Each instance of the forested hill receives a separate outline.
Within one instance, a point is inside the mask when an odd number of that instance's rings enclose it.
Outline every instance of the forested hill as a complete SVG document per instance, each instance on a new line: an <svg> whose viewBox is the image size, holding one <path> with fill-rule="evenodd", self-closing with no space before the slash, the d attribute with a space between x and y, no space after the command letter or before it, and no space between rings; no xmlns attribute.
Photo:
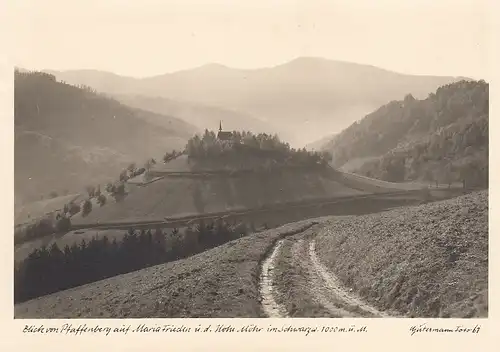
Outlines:
<svg viewBox="0 0 500 352"><path fill-rule="evenodd" d="M141 162L156 155L160 156L170 149L183 148L189 137L198 130L182 120L128 107L114 100L101 96L88 87L77 87L57 81L55 77L49 74L38 72L15 72L15 194L17 202L37 199L54 191L58 193L77 192L86 185L109 181L116 178L124 166L131 162Z"/></svg>
<svg viewBox="0 0 500 352"><path fill-rule="evenodd" d="M446 182L467 180L475 184L487 185L488 167L488 126L489 104L489 84L483 81L462 81L443 86L423 100L418 100L408 94L403 101L393 101L375 111L346 129L324 147L332 153L335 166L340 167L350 161L363 158L378 157L362 164L355 172L369 176L390 181L420 180Z"/></svg>

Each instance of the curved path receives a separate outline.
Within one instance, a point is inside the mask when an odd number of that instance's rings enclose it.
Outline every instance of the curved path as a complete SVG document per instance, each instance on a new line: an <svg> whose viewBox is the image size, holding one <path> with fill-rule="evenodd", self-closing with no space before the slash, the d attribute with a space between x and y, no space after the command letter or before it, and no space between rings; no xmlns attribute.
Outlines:
<svg viewBox="0 0 500 352"><path fill-rule="evenodd" d="M309 236L302 234L278 241L264 261L262 267L260 284L261 302L264 313L269 317L331 317L390 317L387 313L381 311L365 302L354 294L349 288L344 287L336 277L321 261L316 252L315 234Z"/></svg>
<svg viewBox="0 0 500 352"><path fill-rule="evenodd" d="M261 302L263 310L268 317L287 317L287 313L285 307L276 302L273 290L274 285L273 278L276 257L279 253L284 240L279 240L268 257L264 261L262 265L260 279L260 287L259 287L262 300Z"/></svg>

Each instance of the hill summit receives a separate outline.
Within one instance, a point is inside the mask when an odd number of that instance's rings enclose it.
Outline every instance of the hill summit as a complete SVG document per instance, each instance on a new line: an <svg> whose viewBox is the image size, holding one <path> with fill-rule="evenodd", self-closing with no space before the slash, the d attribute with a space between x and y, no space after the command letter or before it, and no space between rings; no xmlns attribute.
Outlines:
<svg viewBox="0 0 500 352"><path fill-rule="evenodd" d="M88 85L100 92L123 96L161 97L172 101L219 108L235 112L236 116L243 114L252 118L252 126L242 126L240 118L234 128L240 130L245 128L262 133L262 120L269 127L297 148L324 136L326 131L336 134L353 122L391 100L400 99L409 92L418 98L423 98L442 85L457 81L462 78L452 77L422 76L400 74L372 66L324 59L307 57L301 58L273 67L253 69L236 69L217 64L211 64L187 70L139 79L114 75L109 73L80 71L50 72L59 78L71 83ZM196 126L202 129L207 127L206 122ZM233 120L228 115L227 124Z"/></svg>

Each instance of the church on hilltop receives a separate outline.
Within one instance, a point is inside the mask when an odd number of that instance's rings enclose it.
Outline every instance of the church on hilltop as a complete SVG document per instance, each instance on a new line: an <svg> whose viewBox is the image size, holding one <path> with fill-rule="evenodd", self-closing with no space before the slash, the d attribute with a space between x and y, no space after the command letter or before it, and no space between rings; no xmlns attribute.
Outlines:
<svg viewBox="0 0 500 352"><path fill-rule="evenodd" d="M223 131L222 128L222 124L220 120L220 122L219 131L217 135L217 138L220 140L228 141L232 139L232 132L227 131Z"/></svg>

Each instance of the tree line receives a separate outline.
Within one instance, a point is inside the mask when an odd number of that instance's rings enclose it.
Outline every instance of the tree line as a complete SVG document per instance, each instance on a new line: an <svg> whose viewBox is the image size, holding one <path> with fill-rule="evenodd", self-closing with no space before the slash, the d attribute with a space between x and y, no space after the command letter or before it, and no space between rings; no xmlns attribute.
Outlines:
<svg viewBox="0 0 500 352"><path fill-rule="evenodd" d="M253 224L249 227L245 224L230 225L223 220L212 222L200 222L181 231L174 229L168 232L160 229L152 230L129 230L119 242L115 237L111 242L106 236L92 238L88 243L84 240L78 245L66 246L61 250L55 242L50 248L43 247L35 250L24 260L16 265L14 274L15 282L15 302L17 303L48 294L151 266L184 258L244 236L256 230Z"/></svg>
<svg viewBox="0 0 500 352"><path fill-rule="evenodd" d="M184 154L186 152L182 151L178 151L174 149L174 150L170 152L166 152L163 157L164 164L165 163L167 163Z"/></svg>
<svg viewBox="0 0 500 352"><path fill-rule="evenodd" d="M422 180L432 183L443 183L462 182L464 186L488 186L489 86L485 81L461 81L440 87L435 93L431 93L426 99L418 100L409 94L401 101L393 101L367 116L359 122L352 125L335 138L327 147L332 152L335 165L340 166L349 160L373 156L380 156L373 160L366 162L354 172L389 181L398 182L414 180Z"/></svg>
<svg viewBox="0 0 500 352"><path fill-rule="evenodd" d="M471 187L488 187L489 160L488 141L489 136L487 115L480 118L455 125L451 128L441 130L426 140L399 151L394 151L386 154L377 160L366 163L360 167L359 172L368 176L395 182L420 179L431 184L445 183L449 185L454 182L461 182L464 188Z"/></svg>
<svg viewBox="0 0 500 352"><path fill-rule="evenodd" d="M233 131L230 140L222 140L218 139L214 131L210 131L206 129L203 135L196 135L188 140L185 151L190 160L199 161L209 161L225 159L229 162L236 160L244 164L249 159L256 158L262 160L271 161L271 165L277 166L284 165L309 166L309 167L320 166L326 166L331 160L331 155L328 151L318 152L309 152L305 148L299 149L291 148L289 144L281 141L276 134L272 135L264 133L255 134L247 131Z"/></svg>

